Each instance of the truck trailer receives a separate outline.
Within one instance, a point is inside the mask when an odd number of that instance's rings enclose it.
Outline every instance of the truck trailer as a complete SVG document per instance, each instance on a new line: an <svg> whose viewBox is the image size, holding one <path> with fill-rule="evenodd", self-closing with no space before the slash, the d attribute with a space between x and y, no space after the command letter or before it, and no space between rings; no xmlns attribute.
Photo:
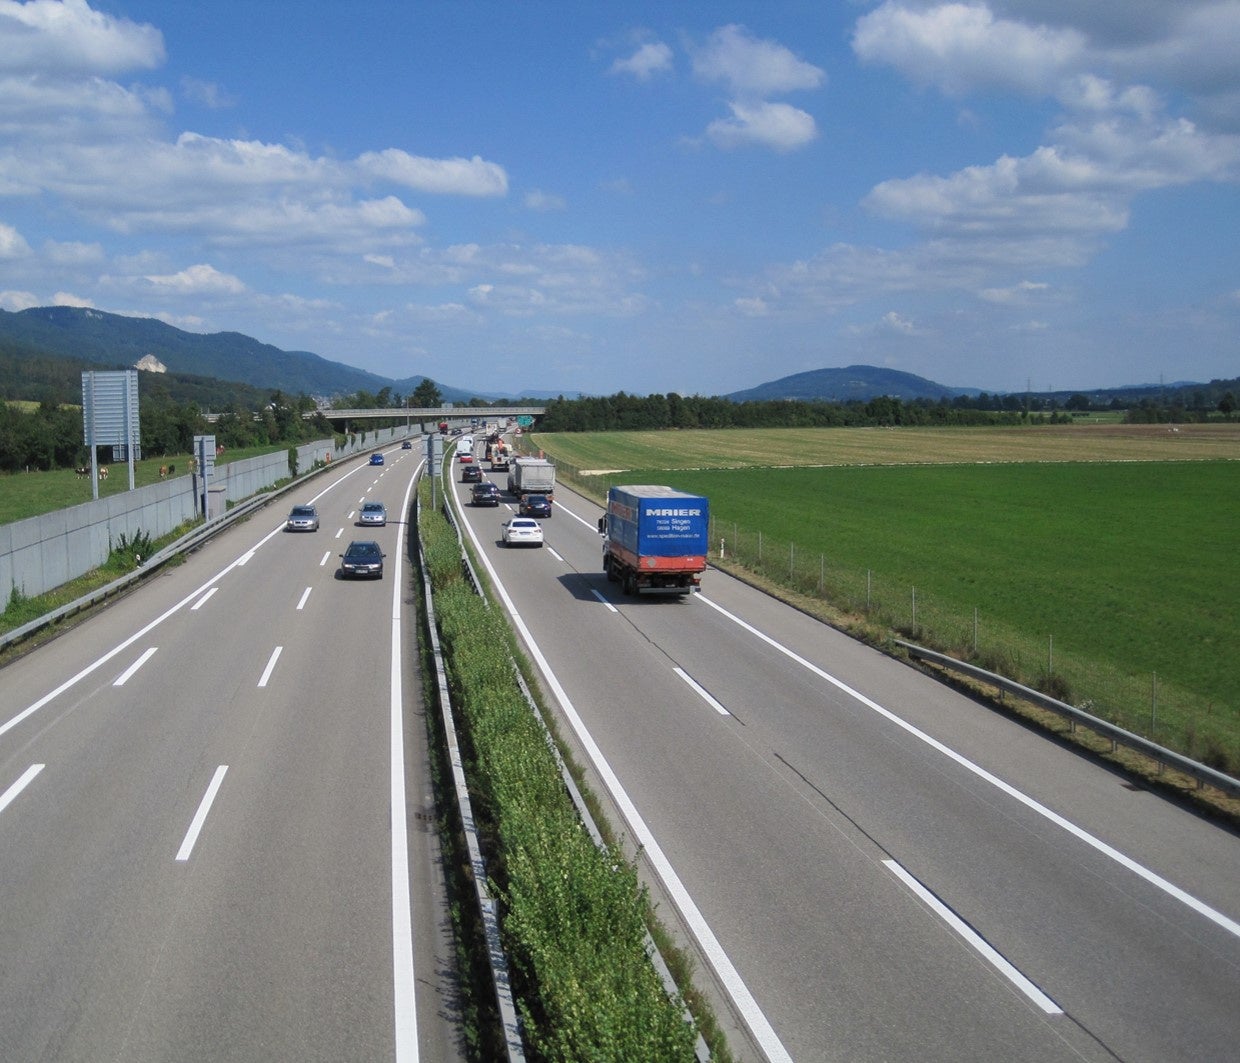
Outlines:
<svg viewBox="0 0 1240 1063"><path fill-rule="evenodd" d="M700 574L705 570L709 530L709 503L705 497L689 494L661 485L614 486L609 490L607 512L598 524L603 536L603 568L610 582L621 582L625 594L685 596L700 587Z"/></svg>
<svg viewBox="0 0 1240 1063"><path fill-rule="evenodd" d="M507 481L508 491L519 499L525 494L532 493L543 494L552 500L555 483L555 467L550 461L541 458L517 457L511 460Z"/></svg>

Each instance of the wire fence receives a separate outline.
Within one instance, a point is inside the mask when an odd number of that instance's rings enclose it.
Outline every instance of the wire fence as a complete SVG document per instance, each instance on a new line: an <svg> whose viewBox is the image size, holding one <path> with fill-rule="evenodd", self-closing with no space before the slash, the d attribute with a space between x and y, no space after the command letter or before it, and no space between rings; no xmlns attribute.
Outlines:
<svg viewBox="0 0 1240 1063"><path fill-rule="evenodd" d="M1007 626L980 606L962 610L957 603L943 603L917 587L916 581L899 579L873 569L862 569L833 563L825 555L731 521L711 520L711 556L779 585L916 642L1026 685L1231 775L1240 769L1240 720L1230 706L1213 704L1204 696L1151 671L1135 673L1088 656L1077 647L1056 642L1053 631L1039 637Z"/></svg>

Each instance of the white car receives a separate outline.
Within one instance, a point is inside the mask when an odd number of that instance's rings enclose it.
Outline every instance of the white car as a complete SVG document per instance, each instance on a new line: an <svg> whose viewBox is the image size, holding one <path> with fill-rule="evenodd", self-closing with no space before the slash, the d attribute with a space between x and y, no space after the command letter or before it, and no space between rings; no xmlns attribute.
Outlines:
<svg viewBox="0 0 1240 1063"><path fill-rule="evenodd" d="M525 544L543 547L543 531L541 526L537 521L530 518L513 517L503 523L501 527L501 541L506 546Z"/></svg>

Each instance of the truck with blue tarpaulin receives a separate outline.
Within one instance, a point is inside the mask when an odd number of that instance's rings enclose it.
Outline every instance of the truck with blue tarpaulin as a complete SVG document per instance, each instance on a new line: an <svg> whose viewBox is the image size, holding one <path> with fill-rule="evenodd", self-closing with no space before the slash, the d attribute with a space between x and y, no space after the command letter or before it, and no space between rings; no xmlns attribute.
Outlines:
<svg viewBox="0 0 1240 1063"><path fill-rule="evenodd" d="M609 581L621 583L626 594L683 596L700 587L700 575L707 566L709 527L709 503L705 497L687 493L663 485L632 485L610 487L606 512L598 525L604 536L603 567Z"/></svg>

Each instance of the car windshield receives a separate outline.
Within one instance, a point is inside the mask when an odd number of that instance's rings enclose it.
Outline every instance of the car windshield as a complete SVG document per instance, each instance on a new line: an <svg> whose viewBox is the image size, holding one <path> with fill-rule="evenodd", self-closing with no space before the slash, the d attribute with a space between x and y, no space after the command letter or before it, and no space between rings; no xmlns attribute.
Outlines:
<svg viewBox="0 0 1240 1063"><path fill-rule="evenodd" d="M315 512L312 506L294 506L291 515L295 517L313 517Z"/></svg>
<svg viewBox="0 0 1240 1063"><path fill-rule="evenodd" d="M363 511L372 512L381 511L383 508L383 503L369 502L364 504Z"/></svg>
<svg viewBox="0 0 1240 1063"><path fill-rule="evenodd" d="M377 557L380 553L379 546L375 543L355 543L350 545L346 553L353 558L363 559L371 557Z"/></svg>

